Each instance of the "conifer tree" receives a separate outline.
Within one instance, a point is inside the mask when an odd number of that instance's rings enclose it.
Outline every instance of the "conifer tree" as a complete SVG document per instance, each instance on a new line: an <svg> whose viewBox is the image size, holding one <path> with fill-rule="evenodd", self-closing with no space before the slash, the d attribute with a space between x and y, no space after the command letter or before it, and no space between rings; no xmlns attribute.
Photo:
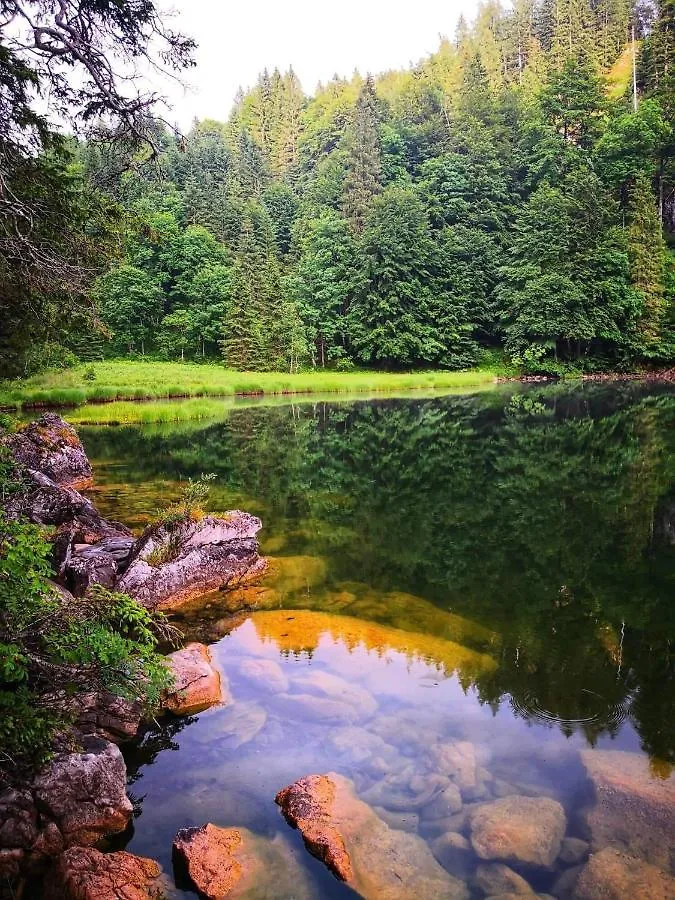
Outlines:
<svg viewBox="0 0 675 900"><path fill-rule="evenodd" d="M372 76L368 76L358 97L354 111L353 123L348 134L346 142L347 152L347 168L343 188L343 211L356 233L363 231L365 219L375 197L381 190L382 170L379 105Z"/></svg>
<svg viewBox="0 0 675 900"><path fill-rule="evenodd" d="M664 281L665 277L665 248L660 221L650 181L644 174L640 173L634 180L629 190L628 213L629 217L628 242L631 281L642 297L644 305L639 320L639 330L648 344L653 344L658 338L665 305Z"/></svg>

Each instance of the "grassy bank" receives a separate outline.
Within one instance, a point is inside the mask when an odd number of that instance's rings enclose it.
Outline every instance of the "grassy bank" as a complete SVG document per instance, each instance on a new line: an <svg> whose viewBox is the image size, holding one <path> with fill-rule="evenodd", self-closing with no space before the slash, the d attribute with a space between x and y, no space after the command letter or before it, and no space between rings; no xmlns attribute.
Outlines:
<svg viewBox="0 0 675 900"><path fill-rule="evenodd" d="M76 406L86 402L107 402L126 400L145 400L193 397L216 397L259 394L370 393L416 390L448 390L486 385L493 381L496 372L482 369L458 372L428 372L406 373L353 372L345 373L319 371L299 374L242 372L227 370L216 364L200 364L124 361L109 361L66 370L51 371L26 379L0 383L0 407L17 409L39 407Z"/></svg>

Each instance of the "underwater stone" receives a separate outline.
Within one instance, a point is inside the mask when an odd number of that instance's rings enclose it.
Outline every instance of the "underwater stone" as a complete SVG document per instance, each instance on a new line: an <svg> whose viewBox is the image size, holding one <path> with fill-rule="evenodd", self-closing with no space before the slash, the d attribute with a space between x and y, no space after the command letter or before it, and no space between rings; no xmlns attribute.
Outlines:
<svg viewBox="0 0 675 900"><path fill-rule="evenodd" d="M525 863L546 867L551 866L559 853L562 839L566 829L566 816L560 803L548 798L528 798L520 796L511 796L478 806L470 813L471 841L475 851L482 858Z"/></svg>
<svg viewBox="0 0 675 900"><path fill-rule="evenodd" d="M451 874L462 879L466 879L474 867L474 854L470 843L467 838L457 832L449 831L431 841L430 845L433 855L443 867Z"/></svg>
<svg viewBox="0 0 675 900"><path fill-rule="evenodd" d="M587 842L578 838L572 837L566 837L562 842L559 860L567 865L576 865L583 861L588 854L589 846Z"/></svg>
<svg viewBox="0 0 675 900"><path fill-rule="evenodd" d="M478 865L474 878L474 884L489 897L506 894L514 894L520 896L534 893L527 881L506 865L499 863L493 863L487 864L483 863Z"/></svg>
<svg viewBox="0 0 675 900"><path fill-rule="evenodd" d="M266 659L245 659L240 666L240 674L259 689L272 694L288 691L289 683L288 678L278 664L272 660Z"/></svg>
<svg viewBox="0 0 675 900"><path fill-rule="evenodd" d="M657 867L612 848L606 848L598 853L592 855L578 877L574 893L575 900L624 900L628 898L635 900L667 900L675 895L675 879Z"/></svg>

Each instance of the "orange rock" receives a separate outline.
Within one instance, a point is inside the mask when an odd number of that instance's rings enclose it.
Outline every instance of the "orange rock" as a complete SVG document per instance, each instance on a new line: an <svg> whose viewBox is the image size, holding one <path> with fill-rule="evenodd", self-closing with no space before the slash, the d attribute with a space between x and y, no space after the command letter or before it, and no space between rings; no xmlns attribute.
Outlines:
<svg viewBox="0 0 675 900"><path fill-rule="evenodd" d="M344 881L366 900L408 900L412 897L433 897L437 900L466 900L469 894L465 884L445 871L433 856L427 843L417 835L389 827L370 806L356 796L352 783L345 777L335 773L311 775L301 779L279 792L276 799L289 823L298 828L309 851L323 861L337 877Z"/></svg>
<svg viewBox="0 0 675 900"><path fill-rule="evenodd" d="M198 712L223 701L226 685L221 684L221 674L211 666L211 654L205 645L198 643L190 643L184 648L169 655L167 660L175 680L172 690L168 693L163 702L165 708L178 715L186 715Z"/></svg>
<svg viewBox="0 0 675 900"><path fill-rule="evenodd" d="M205 897L217 900L229 894L242 876L242 864L234 857L242 842L241 832L234 828L220 828L209 823L201 827L181 829L177 834L173 844L174 851L185 863L189 876L197 888Z"/></svg>
<svg viewBox="0 0 675 900"><path fill-rule="evenodd" d="M301 779L280 792L275 799L282 809L287 820L290 824L299 829L310 852L326 864L340 880L349 881L352 876L351 861L339 832L331 823L331 815L335 794L335 785L327 775L311 775L306 778Z"/></svg>
<svg viewBox="0 0 675 900"><path fill-rule="evenodd" d="M124 851L106 854L92 848L73 847L63 853L46 879L45 900L148 900L159 895L158 879L161 872L159 865L151 859L136 856Z"/></svg>
<svg viewBox="0 0 675 900"><path fill-rule="evenodd" d="M612 848L605 848L600 852L591 856L577 880L574 897L578 900L623 900L627 898L634 900L667 900L675 895L675 879L658 868Z"/></svg>

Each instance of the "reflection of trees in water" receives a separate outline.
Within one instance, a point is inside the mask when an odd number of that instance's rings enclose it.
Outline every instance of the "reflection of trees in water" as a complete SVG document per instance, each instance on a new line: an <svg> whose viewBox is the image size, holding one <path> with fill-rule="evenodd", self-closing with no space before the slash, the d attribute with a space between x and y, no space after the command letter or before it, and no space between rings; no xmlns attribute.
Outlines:
<svg viewBox="0 0 675 900"><path fill-rule="evenodd" d="M159 753L166 751L176 751L180 748L175 738L183 729L197 720L195 716L188 716L177 718L169 715L165 715L144 725L138 736L132 743L122 746L127 768L127 782L130 786L142 779L142 768L152 764L155 760Z"/></svg>
<svg viewBox="0 0 675 900"><path fill-rule="evenodd" d="M499 393L441 399L233 410L225 423L209 426L196 434L145 435L141 429L86 430L86 443L94 458L132 459L136 478L217 472L224 489L263 501L262 515L270 532L293 531L286 552L308 552L326 556L334 582L357 579L381 590L402 590L421 595L502 633L499 669L478 681L480 698L495 705L508 695L518 715L562 720L563 731L581 729L591 742L601 733L615 733L628 708L650 753L673 756L673 661L670 641L675 637L673 515L675 396L650 392L634 385L536 389L511 396Z"/></svg>

